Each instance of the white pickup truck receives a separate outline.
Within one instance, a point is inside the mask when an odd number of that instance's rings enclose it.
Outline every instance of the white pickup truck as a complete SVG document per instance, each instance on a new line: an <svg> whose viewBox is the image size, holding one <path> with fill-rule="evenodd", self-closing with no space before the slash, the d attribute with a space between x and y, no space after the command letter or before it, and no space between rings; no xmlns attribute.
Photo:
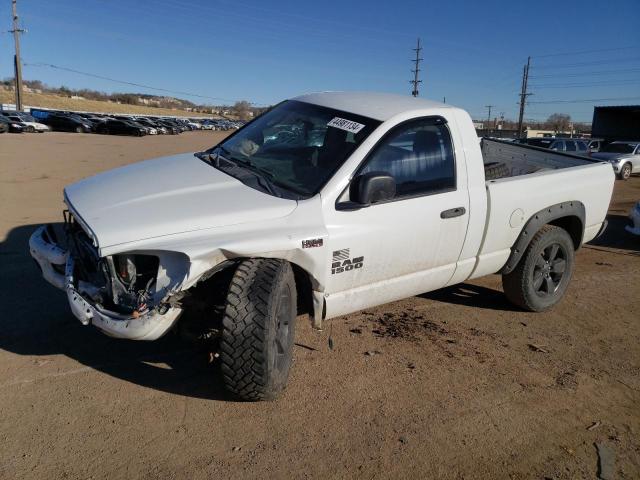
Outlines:
<svg viewBox="0 0 640 480"><path fill-rule="evenodd" d="M291 363L296 315L309 313L313 326L320 329L324 320L494 273L501 273L506 297L524 310L542 311L555 305L565 294L574 268L575 250L602 232L615 180L610 164L533 147L478 139L469 115L460 108L416 98L384 94L339 92L311 94L282 102L207 151L145 161L103 173L65 187L65 226L62 234L49 226L38 227L30 239L30 250L49 282L66 291L72 312L84 324L91 324L113 337L153 341L188 320L216 340L225 386L243 400L273 399L285 388Z"/></svg>

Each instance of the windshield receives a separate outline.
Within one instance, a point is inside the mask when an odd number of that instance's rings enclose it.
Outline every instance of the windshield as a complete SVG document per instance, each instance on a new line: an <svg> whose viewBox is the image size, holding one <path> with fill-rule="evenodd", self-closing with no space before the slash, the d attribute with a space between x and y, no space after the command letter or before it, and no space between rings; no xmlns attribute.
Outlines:
<svg viewBox="0 0 640 480"><path fill-rule="evenodd" d="M611 143L599 151L609 153L633 153L634 149L635 149L635 145L631 144L621 143Z"/></svg>
<svg viewBox="0 0 640 480"><path fill-rule="evenodd" d="M220 144L221 155L239 165L250 167L268 177L271 182L284 189L295 193L292 198L307 198L317 193L333 174L381 122L357 115L328 108L296 101L285 101L256 119Z"/></svg>

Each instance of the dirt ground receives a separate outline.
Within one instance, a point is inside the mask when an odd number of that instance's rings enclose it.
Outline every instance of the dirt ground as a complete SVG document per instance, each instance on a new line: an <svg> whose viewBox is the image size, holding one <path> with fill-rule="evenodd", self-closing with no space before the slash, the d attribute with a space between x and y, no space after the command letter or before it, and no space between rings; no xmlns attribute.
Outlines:
<svg viewBox="0 0 640 480"><path fill-rule="evenodd" d="M596 478L598 467L597 442L608 448L615 463L614 479L640 479L640 241L623 231L630 206L640 198L640 177L616 183L607 232L600 240L579 250L575 275L564 302L548 313L532 314L513 309L502 296L500 279L497 275L336 319L323 332L314 332L305 321L298 324L294 365L288 389L278 401L265 403L235 403L224 393L216 369L174 335L150 344L112 340L74 320L63 293L44 283L28 255L27 241L36 224L61 220L63 186L90 174L155 156L201 149L215 143L220 133L194 132L176 136L134 138L69 134L0 135L0 296L4 314L0 318L0 479L259 478L461 478L564 479ZM334 350L328 350L329 331L334 339Z"/></svg>

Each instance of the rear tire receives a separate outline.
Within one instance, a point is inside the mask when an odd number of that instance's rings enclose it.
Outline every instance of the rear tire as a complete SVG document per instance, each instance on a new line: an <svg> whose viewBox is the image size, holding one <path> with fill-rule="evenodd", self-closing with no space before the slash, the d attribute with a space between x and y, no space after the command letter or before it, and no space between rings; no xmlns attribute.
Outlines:
<svg viewBox="0 0 640 480"><path fill-rule="evenodd" d="M227 296L220 347L220 361L224 382L227 389L241 399L252 401L275 399L285 388L292 360L295 319L297 309L295 280L291 266L285 261L274 259L246 259L239 264L232 278Z"/></svg>
<svg viewBox="0 0 640 480"><path fill-rule="evenodd" d="M35 128L32 126L28 126L27 128L27 132L31 133L35 133Z"/></svg>
<svg viewBox="0 0 640 480"><path fill-rule="evenodd" d="M514 304L526 310L539 312L549 309L558 303L563 297L570 282L574 267L575 252L572 239L564 229L550 225L545 225L536 233L516 268L511 273L502 275L502 280L505 296Z"/></svg>
<svg viewBox="0 0 640 480"><path fill-rule="evenodd" d="M618 178L622 180L627 180L630 178L632 169L630 163L625 163L622 167L619 174L618 173Z"/></svg>

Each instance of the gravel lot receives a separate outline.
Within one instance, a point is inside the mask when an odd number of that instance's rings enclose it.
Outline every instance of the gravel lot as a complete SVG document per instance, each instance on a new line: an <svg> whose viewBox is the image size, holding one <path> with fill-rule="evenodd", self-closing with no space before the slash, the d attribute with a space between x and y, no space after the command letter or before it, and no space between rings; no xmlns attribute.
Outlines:
<svg viewBox="0 0 640 480"><path fill-rule="evenodd" d="M56 133L0 136L0 292L4 314L0 318L0 479L253 478L595 478L598 467L597 442L613 452L616 478L631 479L640 477L640 241L623 231L628 210L640 196L640 177L616 183L607 232L600 240L579 250L575 275L565 300L553 311L537 315L516 310L504 300L498 275L336 319L325 332L315 332L300 318L292 377L286 394L274 403L236 403L224 394L215 368L207 364L206 357L172 335L152 344L112 340L73 319L63 294L44 283L28 254L27 238L37 224L61 219L63 185L119 165L167 154L204 149L225 134L213 132L194 132L181 135L137 138ZM331 352L326 345L330 329L336 346Z"/></svg>

